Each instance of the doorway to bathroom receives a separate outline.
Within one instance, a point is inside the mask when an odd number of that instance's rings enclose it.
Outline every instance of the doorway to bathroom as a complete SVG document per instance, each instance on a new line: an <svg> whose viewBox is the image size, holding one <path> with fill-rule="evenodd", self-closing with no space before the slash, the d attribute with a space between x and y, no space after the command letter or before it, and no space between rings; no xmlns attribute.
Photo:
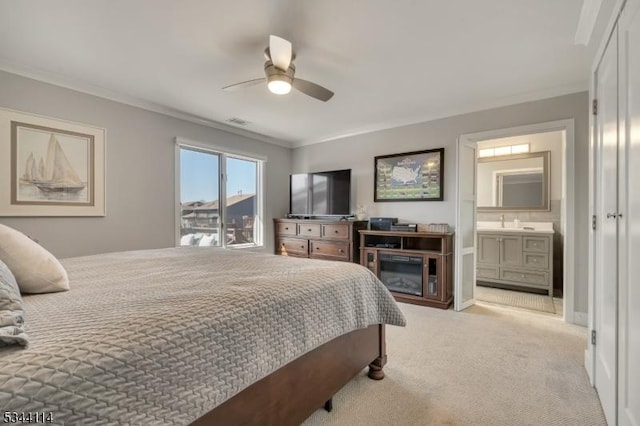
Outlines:
<svg viewBox="0 0 640 426"><path fill-rule="evenodd" d="M573 322L573 220L566 220L573 216L573 120L560 121L464 135L460 136L457 156L458 164L456 249L455 309L461 310L477 302L503 305L542 312L563 318L568 322Z"/></svg>

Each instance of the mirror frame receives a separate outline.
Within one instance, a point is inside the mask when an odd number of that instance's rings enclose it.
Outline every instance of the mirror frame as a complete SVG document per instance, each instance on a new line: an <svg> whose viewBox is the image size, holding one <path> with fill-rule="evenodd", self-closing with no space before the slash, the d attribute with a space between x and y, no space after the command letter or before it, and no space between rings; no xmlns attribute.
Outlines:
<svg viewBox="0 0 640 426"><path fill-rule="evenodd" d="M550 151L540 151L521 154L477 158L477 162L482 163L511 160L533 158L542 158L543 162L543 195L544 203L542 206L510 208L500 207L482 206L476 205L477 212L493 212L500 211L504 212L527 211L550 211L550 179L551 175L550 170ZM476 180L477 178L477 171L476 173Z"/></svg>

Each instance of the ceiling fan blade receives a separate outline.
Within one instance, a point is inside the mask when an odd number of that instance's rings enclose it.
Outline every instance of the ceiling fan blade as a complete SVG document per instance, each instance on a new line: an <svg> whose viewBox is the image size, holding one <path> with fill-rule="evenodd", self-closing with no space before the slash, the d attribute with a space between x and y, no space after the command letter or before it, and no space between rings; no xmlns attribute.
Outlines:
<svg viewBox="0 0 640 426"><path fill-rule="evenodd" d="M323 87L309 81L297 78L295 78L293 82L293 87L305 94L312 97L325 102L332 98L334 94L333 92Z"/></svg>
<svg viewBox="0 0 640 426"><path fill-rule="evenodd" d="M222 90L232 91L260 84L260 83L264 83L266 79L264 78L257 78L259 79L254 79L238 83L223 87Z"/></svg>
<svg viewBox="0 0 640 426"><path fill-rule="evenodd" d="M292 47L291 43L287 40L280 37L274 35L270 35L269 44L269 49L271 60L276 67L285 72L289 67L292 57Z"/></svg>

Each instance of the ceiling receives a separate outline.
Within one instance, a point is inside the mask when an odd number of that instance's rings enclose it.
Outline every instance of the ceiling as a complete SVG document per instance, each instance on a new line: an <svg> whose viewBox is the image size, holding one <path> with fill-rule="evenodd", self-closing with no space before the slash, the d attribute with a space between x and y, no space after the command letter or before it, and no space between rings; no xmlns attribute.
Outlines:
<svg viewBox="0 0 640 426"><path fill-rule="evenodd" d="M590 52L588 47L573 45L583 0L324 0L320 1L210 0L47 0L0 1L0 69L219 127L236 128L259 134L261 139L291 147L493 107L580 91L587 89ZM336 92L327 104L295 92L281 97L270 93L264 84L233 92L221 91L222 86L263 76L264 51L270 33L291 40L296 54L296 76L315 82ZM250 122L242 128L225 122L233 116Z"/></svg>

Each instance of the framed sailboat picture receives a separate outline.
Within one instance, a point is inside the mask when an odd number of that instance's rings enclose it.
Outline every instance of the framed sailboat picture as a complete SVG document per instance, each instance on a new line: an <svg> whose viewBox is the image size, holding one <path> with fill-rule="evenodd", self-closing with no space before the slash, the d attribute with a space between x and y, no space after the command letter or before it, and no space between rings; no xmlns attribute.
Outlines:
<svg viewBox="0 0 640 426"><path fill-rule="evenodd" d="M1 143L0 158L8 158L11 162L0 176L0 216L104 216L104 157L105 129L22 113L14 111L0 110L0 136L9 143ZM8 145L9 155L3 155Z"/></svg>

